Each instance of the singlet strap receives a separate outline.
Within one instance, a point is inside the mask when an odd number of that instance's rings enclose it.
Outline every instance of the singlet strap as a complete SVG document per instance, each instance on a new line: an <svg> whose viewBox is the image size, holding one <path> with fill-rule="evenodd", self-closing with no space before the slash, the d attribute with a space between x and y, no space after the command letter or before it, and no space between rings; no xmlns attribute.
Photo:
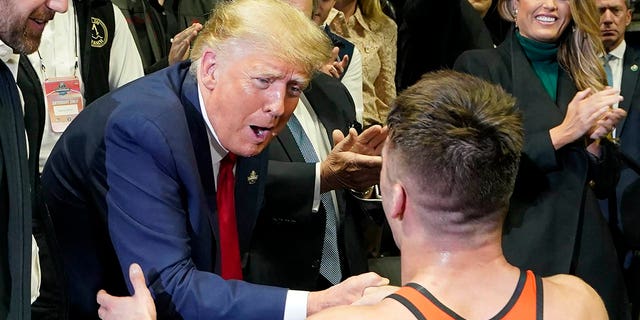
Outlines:
<svg viewBox="0 0 640 320"><path fill-rule="evenodd" d="M525 272L521 271L517 285L512 296L503 309L494 316L491 320L534 320L532 319L541 320L543 312L543 300L542 281L540 277L535 275L529 270ZM387 297L399 302L404 306L419 320L431 319L448 320L465 320L463 318L443 304L425 288L416 283L408 283L393 294Z"/></svg>

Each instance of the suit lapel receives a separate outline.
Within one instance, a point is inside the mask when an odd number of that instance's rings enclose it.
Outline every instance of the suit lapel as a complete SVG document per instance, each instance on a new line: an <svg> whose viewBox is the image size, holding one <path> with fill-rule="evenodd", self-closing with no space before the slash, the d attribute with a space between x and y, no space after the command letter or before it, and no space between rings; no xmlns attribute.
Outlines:
<svg viewBox="0 0 640 320"><path fill-rule="evenodd" d="M631 104L638 77L638 66L640 62L634 51L631 47L627 46L623 60L623 66L621 88L621 95L625 98L618 106L628 112ZM617 136L620 137L624 128L626 117L622 119L617 127L618 129ZM635 64L636 67L632 69Z"/></svg>
<svg viewBox="0 0 640 320"><path fill-rule="evenodd" d="M338 105L334 106L330 104L335 103L330 98L332 93L336 94L337 90L330 90L337 83L333 83L330 81L339 81L322 74L319 74L314 77L308 90L305 91L305 95L309 103L316 114L319 120L324 126L331 145L333 145L332 131L335 129L341 129L346 135L347 126L347 122L342 108Z"/></svg>
<svg viewBox="0 0 640 320"><path fill-rule="evenodd" d="M236 216L240 249L241 253L248 251L251 238L262 202L263 202L264 188L267 176L267 152L263 152L253 157L238 157L235 173L235 178Z"/></svg>
<svg viewBox="0 0 640 320"><path fill-rule="evenodd" d="M206 126L201 113L197 88L197 83L195 77L189 73L186 76L182 86L182 90L181 101L185 110L185 114L189 128L194 154L196 159L198 172L208 206L207 214L212 231L216 238L218 237L218 222L213 213L217 211L216 198L213 169L210 149Z"/></svg>
<svg viewBox="0 0 640 320"><path fill-rule="evenodd" d="M288 126L285 126L282 130L276 137L276 138L280 143L292 162L304 162L304 158Z"/></svg>

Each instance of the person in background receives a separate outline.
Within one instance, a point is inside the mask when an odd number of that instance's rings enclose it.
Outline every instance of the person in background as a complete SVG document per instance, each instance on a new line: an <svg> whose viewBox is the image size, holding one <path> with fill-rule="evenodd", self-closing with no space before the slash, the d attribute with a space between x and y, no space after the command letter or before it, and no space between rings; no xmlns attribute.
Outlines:
<svg viewBox="0 0 640 320"><path fill-rule="evenodd" d="M463 53L455 63L454 69L466 72L500 85L517 98L517 108L522 111L525 134L523 154L517 181L504 227L503 248L507 261L521 268L530 269L542 276L561 273L576 275L593 287L603 299L611 319L629 319L626 292L611 235L600 211L596 197L605 197L616 184L617 160L607 136L627 113L621 109L612 109L611 106L622 101L619 90L606 87L606 78L601 59L604 52L600 36L599 17L593 0L500 0L498 5L504 18L514 22L515 27L505 41L495 49L473 50Z"/></svg>
<svg viewBox="0 0 640 320"><path fill-rule="evenodd" d="M620 179L614 192L610 193L607 199L601 200L603 211L608 220L618 251L619 258L623 267L627 289L632 307L632 319L637 319L640 314L640 261L638 261L637 251L640 247L640 221L638 217L640 202L640 136L640 85L638 69L640 62L640 56L625 40L625 31L631 22L632 12L629 0L596 0L596 5L600 13L600 26L601 36L606 53L605 58L605 68L610 86L620 90L624 100L614 106L627 111L627 117L621 120L613 131L613 137L619 140L619 150L622 160Z"/></svg>
<svg viewBox="0 0 640 320"><path fill-rule="evenodd" d="M363 85L362 62L362 55L358 49L354 44L342 37L332 32L330 28L325 22L331 10L337 10L332 8L336 0L312 0L312 19L318 26L322 27L334 46L332 53L334 57L331 64L325 64L320 70L327 74L340 79L348 90L354 101L357 121L361 124L363 123Z"/></svg>
<svg viewBox="0 0 640 320"><path fill-rule="evenodd" d="M127 21L142 60L144 66L145 74L151 73L184 60L188 59L192 42L202 28L202 23L206 22L207 13L211 11L215 3L208 0L198 1L191 0L181 1L133 0L112 0L113 4L120 8ZM184 21L176 18L181 14L186 14L192 17L187 25L184 19L185 26L180 29L181 25L177 20ZM205 5L209 8L204 9Z"/></svg>
<svg viewBox="0 0 640 320"><path fill-rule="evenodd" d="M243 262L263 198L267 174L267 155L261 151L286 124L313 72L330 58L331 45L322 31L298 10L279 0L238 0L219 5L197 38L191 53L192 59L146 76L97 100L74 120L54 148L42 176L44 197L55 223L67 229L58 233L64 259L68 262L70 281L77 284L71 294L71 316L84 319L97 316L96 294L100 288L117 295L127 295L127 284L123 276L131 263L136 262L147 271L159 317L193 319L300 319L332 305L350 303L361 296L365 287L387 283L384 279L372 273L349 279L324 291L304 292L241 282ZM350 135L341 142L343 147L354 141Z"/></svg>
<svg viewBox="0 0 640 320"><path fill-rule="evenodd" d="M394 79L395 75L396 58L397 27L394 21L385 15L378 0L337 0L334 6L337 10L330 12L325 22L333 32L345 38L354 44L362 54L363 86L363 124L364 128L377 124L382 124L389 109L389 105L396 94Z"/></svg>
<svg viewBox="0 0 640 320"><path fill-rule="evenodd" d="M42 32L47 23L54 18L55 14L67 11L67 0L36 0L28 1L9 0L0 2L0 9L3 13L0 23L0 88L4 91L0 95L0 319L31 319L30 305L39 295L39 280L32 276L32 265L38 269L38 249L32 237L31 223L34 198L33 194L35 167L30 171L28 158L35 150L28 150L32 143L26 140L24 106L17 83L20 54L28 54L36 51L40 43Z"/></svg>

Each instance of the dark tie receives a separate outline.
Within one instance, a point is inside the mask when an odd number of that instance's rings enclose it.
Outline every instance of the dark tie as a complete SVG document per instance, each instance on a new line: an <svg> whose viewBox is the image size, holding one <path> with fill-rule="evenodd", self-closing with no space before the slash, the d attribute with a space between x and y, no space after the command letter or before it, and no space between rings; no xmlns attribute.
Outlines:
<svg viewBox="0 0 640 320"><path fill-rule="evenodd" d="M325 209L326 215L325 238L323 244L322 257L320 267L320 274L322 275L333 284L337 284L341 279L341 274L340 263L337 244L337 221L336 212L330 192L321 193L321 202ZM295 115L292 115L287 124L303 156L306 163L315 163L319 161L312 144Z"/></svg>
<svg viewBox="0 0 640 320"><path fill-rule="evenodd" d="M242 279L242 272L239 248L237 226L235 208L234 185L234 175L233 170L236 160L236 154L229 153L221 160L219 169L216 197L218 213L219 235L219 242L221 262L221 277L225 279Z"/></svg>
<svg viewBox="0 0 640 320"><path fill-rule="evenodd" d="M612 70L610 66L609 62L616 58L612 55L611 54L607 54L604 58L604 67L607 79L607 82L609 86L613 87L613 81Z"/></svg>

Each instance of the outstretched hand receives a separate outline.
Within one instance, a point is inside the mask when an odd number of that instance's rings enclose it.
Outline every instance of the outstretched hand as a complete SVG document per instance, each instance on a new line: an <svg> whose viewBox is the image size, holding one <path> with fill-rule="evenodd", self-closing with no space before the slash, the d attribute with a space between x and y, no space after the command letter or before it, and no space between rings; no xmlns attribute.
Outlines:
<svg viewBox="0 0 640 320"><path fill-rule="evenodd" d="M104 290L100 290L97 295L97 301L100 306L98 313L100 319L107 320L115 319L122 320L156 320L156 314L155 305L149 290L148 290L142 270L138 264L134 263L129 267L129 275L134 291L134 295L129 297L117 297L110 295Z"/></svg>
<svg viewBox="0 0 640 320"><path fill-rule="evenodd" d="M374 287L384 286L388 285L389 280L380 276L373 272L370 272L359 275L350 277L342 282L322 291L317 291L309 293L307 309L307 314L311 315L324 309L335 306L352 304L362 298L367 288Z"/></svg>
<svg viewBox="0 0 640 320"><path fill-rule="evenodd" d="M333 130L333 137L335 145L331 152L321 164L321 193L340 188L349 188L359 190L365 189L379 182L379 177L382 161L380 154L388 133L388 128L377 125L367 129L359 135L357 133L355 129L351 128L346 138L339 130Z"/></svg>

